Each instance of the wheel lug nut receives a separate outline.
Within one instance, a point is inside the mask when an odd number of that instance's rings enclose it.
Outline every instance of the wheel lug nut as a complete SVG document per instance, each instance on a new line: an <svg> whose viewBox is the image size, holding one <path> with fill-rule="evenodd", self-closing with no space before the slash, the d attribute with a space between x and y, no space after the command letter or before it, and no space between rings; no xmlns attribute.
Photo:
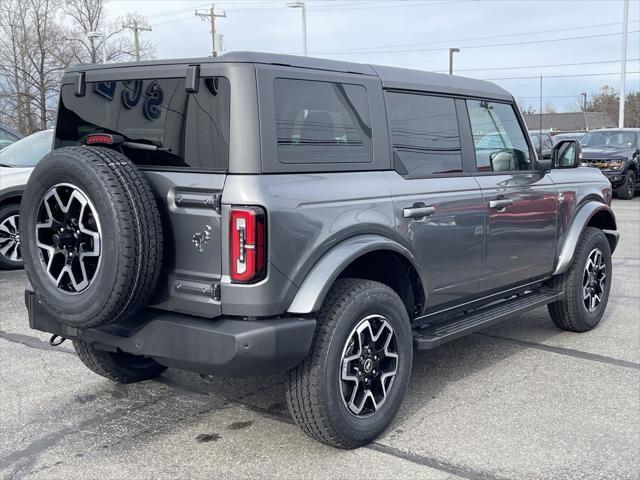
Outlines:
<svg viewBox="0 0 640 480"><path fill-rule="evenodd" d="M378 360L378 356L376 355L375 354L373 358L375 359L373 360Z"/></svg>

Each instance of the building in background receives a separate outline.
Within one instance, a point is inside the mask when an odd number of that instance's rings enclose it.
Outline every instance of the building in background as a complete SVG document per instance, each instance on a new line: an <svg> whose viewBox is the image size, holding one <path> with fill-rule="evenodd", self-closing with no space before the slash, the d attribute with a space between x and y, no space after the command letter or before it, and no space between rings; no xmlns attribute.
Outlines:
<svg viewBox="0 0 640 480"><path fill-rule="evenodd" d="M554 132L566 132L585 131L606 128L613 128L617 126L605 112L565 112L562 113L524 114L523 116L526 124L529 130L540 130Z"/></svg>

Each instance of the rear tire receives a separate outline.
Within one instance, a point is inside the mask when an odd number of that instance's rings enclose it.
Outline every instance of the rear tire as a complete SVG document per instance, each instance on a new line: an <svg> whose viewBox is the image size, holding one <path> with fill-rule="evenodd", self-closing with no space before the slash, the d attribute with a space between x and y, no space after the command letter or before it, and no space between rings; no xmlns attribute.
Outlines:
<svg viewBox="0 0 640 480"><path fill-rule="evenodd" d="M625 174L625 179L622 184L617 187L616 192L618 198L627 200L633 198L635 194L636 184L636 175L634 171L630 170Z"/></svg>
<svg viewBox="0 0 640 480"><path fill-rule="evenodd" d="M408 385L412 363L412 332L406 308L396 293L386 285L374 281L355 279L340 279L331 289L318 316L318 325L311 349L305 360L289 372L287 401L292 417L305 433L317 440L334 447L349 449L368 444L384 432L398 412Z"/></svg>
<svg viewBox="0 0 640 480"><path fill-rule="evenodd" d="M123 352L110 352L96 349L85 342L77 340L72 343L81 361L91 370L95 373L116 382L123 383L132 383L146 380L154 378L161 374L167 367L161 365L154 360L143 356L138 356Z"/></svg>
<svg viewBox="0 0 640 480"><path fill-rule="evenodd" d="M608 301L612 276L612 266L610 245L602 231L592 227L587 227L577 245L572 262L566 272L553 278L552 285L555 289L564 291L565 297L561 300L549 304L548 309L551 319L557 327L563 330L575 332L583 332L593 329L600 321L604 313ZM601 276L604 272L604 283L601 282Z"/></svg>

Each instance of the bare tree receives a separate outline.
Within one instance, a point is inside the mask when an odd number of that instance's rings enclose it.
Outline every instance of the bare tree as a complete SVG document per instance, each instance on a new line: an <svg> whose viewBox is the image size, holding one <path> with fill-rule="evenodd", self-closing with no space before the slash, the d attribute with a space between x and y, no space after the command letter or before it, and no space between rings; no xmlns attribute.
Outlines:
<svg viewBox="0 0 640 480"><path fill-rule="evenodd" d="M134 59L134 38L123 26L126 19L109 21L104 14L104 0L0 0L0 122L12 126L25 135L48 127L53 123L62 74L70 64L81 62L97 62L101 48L106 47L107 60L112 62ZM142 58L152 56L153 46L144 40L139 43ZM91 38L86 34L97 31L104 32L105 39ZM127 18L139 25L145 25L144 17L137 16Z"/></svg>
<svg viewBox="0 0 640 480"><path fill-rule="evenodd" d="M612 120L618 119L619 110L619 96L612 87L605 85L598 92L591 94L586 103L586 107L585 111L590 112L606 112ZM640 91L635 91L628 94L625 99L625 127L640 127Z"/></svg>
<svg viewBox="0 0 640 480"><path fill-rule="evenodd" d="M0 15L3 20L0 24L0 70L2 77L0 84L0 95L5 113L5 121L25 134L46 128L52 119L59 87L61 74L68 63L62 54L62 30L59 22L62 2L54 0L4 0L0 5Z"/></svg>
<svg viewBox="0 0 640 480"><path fill-rule="evenodd" d="M530 105L526 105L522 104L524 105L520 105L520 110L523 115L530 114L535 114L536 112L536 108Z"/></svg>
<svg viewBox="0 0 640 480"><path fill-rule="evenodd" d="M105 0L65 0L67 14L71 20L71 26L67 33L67 40L76 46L74 54L76 63L97 63L101 56L101 49L105 47L107 62L127 61L134 59L135 55L133 38L123 26L135 18L139 24L146 25L146 19L136 14L130 14L124 19L117 19L111 20L107 19L104 9ZM153 47L150 42L143 40L140 44L140 58L150 58L153 54ZM89 32L102 32L105 37L88 37Z"/></svg>

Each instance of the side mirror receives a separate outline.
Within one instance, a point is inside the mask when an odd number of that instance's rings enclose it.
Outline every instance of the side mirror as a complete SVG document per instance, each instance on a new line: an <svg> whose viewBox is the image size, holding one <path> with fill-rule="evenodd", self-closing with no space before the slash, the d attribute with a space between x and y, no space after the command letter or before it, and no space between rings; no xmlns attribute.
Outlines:
<svg viewBox="0 0 640 480"><path fill-rule="evenodd" d="M577 168L580 164L582 155L581 144L579 140L561 140L553 146L551 155L552 165L553 168Z"/></svg>
<svg viewBox="0 0 640 480"><path fill-rule="evenodd" d="M492 171L496 172L516 170L513 152L505 149L492 152L489 156L490 163Z"/></svg>

